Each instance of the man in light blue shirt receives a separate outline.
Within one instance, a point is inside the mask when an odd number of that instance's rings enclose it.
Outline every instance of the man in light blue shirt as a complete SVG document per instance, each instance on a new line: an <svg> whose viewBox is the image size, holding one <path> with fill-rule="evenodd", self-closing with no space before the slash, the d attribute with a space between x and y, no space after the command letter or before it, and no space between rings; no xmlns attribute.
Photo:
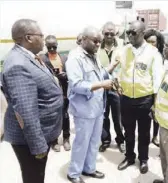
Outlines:
<svg viewBox="0 0 168 183"><path fill-rule="evenodd" d="M95 55L100 45L101 40L101 36L98 30L92 27L89 27L84 30L82 34L83 35L81 45L74 50L70 52L68 59L66 63L66 69L68 77L69 83L68 95L69 101L69 112L73 115L74 119L76 135L73 143L71 160L67 176L69 180L73 183L85 183L80 176L81 174L95 178L104 178L104 174L96 170L96 158L100 141L101 133L102 133L103 115L105 106L105 102L104 89L111 89L113 84L111 80L104 80L104 75L106 75L114 69L115 65L110 65L108 69L104 70L97 59Z"/></svg>

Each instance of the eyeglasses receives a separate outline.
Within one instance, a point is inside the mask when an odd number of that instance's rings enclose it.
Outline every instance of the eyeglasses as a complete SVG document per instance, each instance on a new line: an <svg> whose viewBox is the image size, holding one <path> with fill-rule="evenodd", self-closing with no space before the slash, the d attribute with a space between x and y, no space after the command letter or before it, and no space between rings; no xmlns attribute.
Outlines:
<svg viewBox="0 0 168 183"><path fill-rule="evenodd" d="M112 32L105 32L104 35L107 36L111 36L112 37L116 35Z"/></svg>
<svg viewBox="0 0 168 183"><path fill-rule="evenodd" d="M42 38L44 38L44 35L42 34L28 34L26 35L30 35L34 36L32 35L37 36L38 36Z"/></svg>
<svg viewBox="0 0 168 183"><path fill-rule="evenodd" d="M127 29L126 34L129 35L131 34L132 36L136 36L137 34L138 33L132 30L128 30Z"/></svg>

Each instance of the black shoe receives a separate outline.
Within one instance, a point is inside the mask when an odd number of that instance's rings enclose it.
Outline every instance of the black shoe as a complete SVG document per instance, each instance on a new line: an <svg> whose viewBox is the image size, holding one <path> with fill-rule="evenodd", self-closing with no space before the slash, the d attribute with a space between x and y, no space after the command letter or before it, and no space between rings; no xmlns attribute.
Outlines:
<svg viewBox="0 0 168 183"><path fill-rule="evenodd" d="M121 153L125 153L126 148L125 150L125 144L123 143L119 144L118 143L118 148Z"/></svg>
<svg viewBox="0 0 168 183"><path fill-rule="evenodd" d="M147 161L144 161L140 162L140 173L142 174L146 174L148 171L148 166Z"/></svg>
<svg viewBox="0 0 168 183"><path fill-rule="evenodd" d="M131 161L126 158L118 165L118 170L123 170L132 165L136 163L134 162L136 161L132 160Z"/></svg>
<svg viewBox="0 0 168 183"><path fill-rule="evenodd" d="M67 176L68 180L72 182L73 183L85 183L81 177L77 178L71 178L68 174Z"/></svg>
<svg viewBox="0 0 168 183"><path fill-rule="evenodd" d="M157 180L159 179L155 180L154 179L153 183L164 183L164 181L162 180Z"/></svg>
<svg viewBox="0 0 168 183"><path fill-rule="evenodd" d="M159 147L159 142L157 138L158 137L153 137L152 139L152 143L158 147Z"/></svg>
<svg viewBox="0 0 168 183"><path fill-rule="evenodd" d="M59 144L56 144L51 146L54 151L56 152L60 152L61 150L61 149Z"/></svg>
<svg viewBox="0 0 168 183"><path fill-rule="evenodd" d="M105 152L106 150L110 145L108 144L102 144L99 148L99 152Z"/></svg>
<svg viewBox="0 0 168 183"><path fill-rule="evenodd" d="M87 176L91 176L89 177L101 179L105 177L105 176L102 172L96 171L95 172L90 174L85 172L82 172L82 175Z"/></svg>

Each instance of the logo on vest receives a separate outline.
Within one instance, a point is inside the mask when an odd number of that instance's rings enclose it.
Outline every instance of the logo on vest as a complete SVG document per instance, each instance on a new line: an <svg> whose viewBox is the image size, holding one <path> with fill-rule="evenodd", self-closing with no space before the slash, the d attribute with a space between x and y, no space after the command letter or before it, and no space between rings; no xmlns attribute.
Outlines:
<svg viewBox="0 0 168 183"><path fill-rule="evenodd" d="M146 71L147 69L147 65L143 63L136 63L135 67L137 70L141 70Z"/></svg>
<svg viewBox="0 0 168 183"><path fill-rule="evenodd" d="M161 86L161 89L166 92L168 92L168 84L165 82L163 82Z"/></svg>

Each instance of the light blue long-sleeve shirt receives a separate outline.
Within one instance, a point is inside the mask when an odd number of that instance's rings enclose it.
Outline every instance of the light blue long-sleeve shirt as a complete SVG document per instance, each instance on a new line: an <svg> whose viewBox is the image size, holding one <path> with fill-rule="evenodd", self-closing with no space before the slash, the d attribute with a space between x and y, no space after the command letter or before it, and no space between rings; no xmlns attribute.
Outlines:
<svg viewBox="0 0 168 183"><path fill-rule="evenodd" d="M85 50L78 46L75 50L71 51L68 57L68 59L66 63L66 69L69 82L68 90L69 106L69 112L74 116L84 118L94 118L99 116L103 114L105 105L104 89L102 88L95 91L91 91L91 88L94 83L104 80L104 73L105 71L101 66L98 61L96 61L97 65L96 67L96 65Z"/></svg>

